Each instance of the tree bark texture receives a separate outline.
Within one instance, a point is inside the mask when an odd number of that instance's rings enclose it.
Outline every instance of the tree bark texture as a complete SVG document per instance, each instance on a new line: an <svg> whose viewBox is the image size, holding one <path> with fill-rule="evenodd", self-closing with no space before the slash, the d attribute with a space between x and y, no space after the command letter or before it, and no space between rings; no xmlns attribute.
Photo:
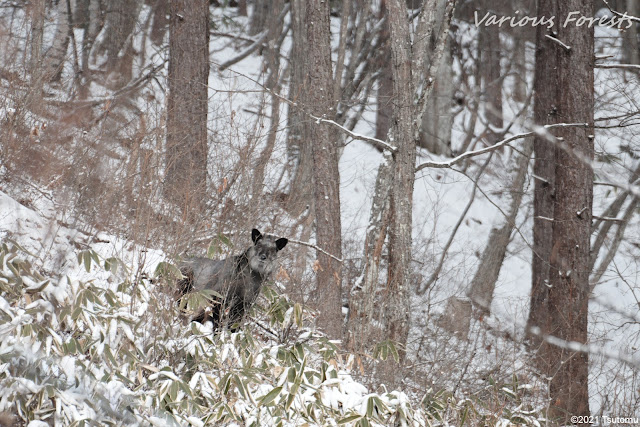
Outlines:
<svg viewBox="0 0 640 427"><path fill-rule="evenodd" d="M287 147L288 167L291 181L287 203L287 209L292 215L297 217L307 209L313 211L312 200L312 163L311 140L303 137L305 120L309 120L300 108L289 106L288 123L289 130L287 140ZM289 100L295 103L299 103L304 89L306 74L306 58L309 53L306 37L305 21L307 2L303 1L291 1L292 48L290 64L290 70L291 78L289 90Z"/></svg>
<svg viewBox="0 0 640 427"><path fill-rule="evenodd" d="M483 90L485 97L485 104L486 116L490 124L495 128L500 129L503 127L502 100L502 83L500 61L501 57L500 34L499 26L480 26L479 31L480 65L483 82ZM494 142L497 141L497 134L494 138Z"/></svg>
<svg viewBox="0 0 640 427"><path fill-rule="evenodd" d="M168 21L167 16L169 12L169 0L156 0L153 7L153 21L150 36L151 41L158 46L162 45L168 26Z"/></svg>
<svg viewBox="0 0 640 427"><path fill-rule="evenodd" d="M379 300L379 271L383 248L387 233L390 216L390 200L392 164L389 153L385 153L385 160L379 167L377 176L365 243L364 260L365 264L363 274L352 290L349 302L349 320L348 324L349 338L349 346L353 352L371 351L371 345L379 341L381 336L373 330L374 320L380 323L380 312L375 309L375 305Z"/></svg>
<svg viewBox="0 0 640 427"><path fill-rule="evenodd" d="M66 0L59 0L57 7L57 17L56 28L52 46L47 50L47 57L45 65L46 73L46 79L51 82L58 82L61 78L65 59L69 43L69 35L71 30L70 25L70 19Z"/></svg>
<svg viewBox="0 0 640 427"><path fill-rule="evenodd" d="M199 212L206 189L207 173L207 114L209 59L209 17L208 0L170 0L170 34L168 86L169 90L168 103L165 186L165 196L180 207L184 217L190 221Z"/></svg>
<svg viewBox="0 0 640 427"><path fill-rule="evenodd" d="M549 261L552 245L552 228L554 213L556 152L554 143L545 136L538 135L534 139L534 161L533 172L534 176L533 229L532 289L530 303L530 309L527 325L528 337L533 347L538 348L542 343L540 335L528 333L534 328L538 328L542 336L548 332ZM559 93L557 59L558 51L551 40L545 37L551 31L543 26L537 26L536 33L535 72L534 85L534 122L538 125L557 123L557 105ZM556 0L538 0L538 15L557 16ZM543 358L537 359L540 370L546 371Z"/></svg>
<svg viewBox="0 0 640 427"><path fill-rule="evenodd" d="M414 138L415 114L413 99L411 41L406 0L391 0L387 3L389 14L389 22L391 42L393 91L394 95L391 134L397 150L394 154L393 177L391 191L391 206L392 216L389 232L389 269L385 313L386 318L384 323L388 339L398 343L402 346L406 345L409 329L410 312L410 302L412 238L412 215L416 152L416 143ZM402 361L406 353L403 348L399 352Z"/></svg>
<svg viewBox="0 0 640 427"><path fill-rule="evenodd" d="M453 121L453 116L451 111L454 87L453 74L453 58L451 54L450 38L447 36L441 58L436 56L438 37L442 31L444 26L448 26L447 17L447 0L438 0L436 4L434 24L430 39L426 42L427 47L424 64L425 75L429 75L429 70L432 66L432 62L439 59L440 63L435 71L436 75L431 77L435 80L432 91L426 102L426 114L423 114L419 137L417 144L432 153L439 155L451 155L451 132Z"/></svg>
<svg viewBox="0 0 640 427"><path fill-rule="evenodd" d="M30 48L29 69L31 76L31 90L26 103L29 108L35 110L41 101L43 84L42 65L43 54L42 50L43 46L44 22L46 13L45 6L45 0L36 0L31 3L29 10L31 18L31 39Z"/></svg>
<svg viewBox="0 0 640 427"><path fill-rule="evenodd" d="M340 205L337 135L331 127L306 120L304 135L312 151L313 190L316 224L316 239L317 245L338 258L342 257ZM306 56L306 77L303 89L303 107L315 116L333 118L332 74L330 28L330 11L329 2L324 0L307 0L306 4L305 25L307 49ZM318 251L316 268L317 284L316 294L320 312L319 325L331 338L342 338L342 312L341 293L342 275L340 262Z"/></svg>
<svg viewBox="0 0 640 427"><path fill-rule="evenodd" d="M375 138L385 141L388 139L392 113L392 106L393 86L391 64L390 60L391 56L389 34L389 20L385 18L380 33L380 49L384 52L379 57L377 65L380 72L378 79L377 102L376 125ZM381 1L381 15L386 14L386 0Z"/></svg>
<svg viewBox="0 0 640 427"><path fill-rule="evenodd" d="M638 30L637 23L634 22L632 26L625 31L624 36L625 40L623 45L625 52L626 62L632 64L640 64L640 50L638 42ZM626 0L626 11L628 15L636 17L640 16L640 0Z"/></svg>
<svg viewBox="0 0 640 427"><path fill-rule="evenodd" d="M558 105L558 120L567 123L588 123L590 128L568 127L559 129L557 135L568 148L556 147L555 183L556 187L550 268L549 310L550 326L549 334L569 342L587 343L590 249L593 189L593 169L575 154L593 159L594 59L594 30L586 26L568 25L558 28L558 39L569 46L571 50L558 46L554 49L560 49L557 62L558 72L558 87L562 89L556 98ZM557 346L550 346L545 353L551 364L550 377L551 415L568 424L571 415L589 415L588 374L588 353L577 352ZM578 12L583 16L593 16L593 2L586 0L566 0L558 3L558 13L562 20L570 13Z"/></svg>

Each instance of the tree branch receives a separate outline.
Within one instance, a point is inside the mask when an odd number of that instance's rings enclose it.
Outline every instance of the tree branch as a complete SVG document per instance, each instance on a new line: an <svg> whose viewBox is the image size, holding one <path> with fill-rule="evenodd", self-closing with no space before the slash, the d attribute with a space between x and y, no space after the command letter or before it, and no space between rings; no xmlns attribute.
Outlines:
<svg viewBox="0 0 640 427"><path fill-rule="evenodd" d="M288 242L291 243L298 244L312 248L332 258L341 263L343 262L343 259L335 256L314 244L293 239L288 239Z"/></svg>

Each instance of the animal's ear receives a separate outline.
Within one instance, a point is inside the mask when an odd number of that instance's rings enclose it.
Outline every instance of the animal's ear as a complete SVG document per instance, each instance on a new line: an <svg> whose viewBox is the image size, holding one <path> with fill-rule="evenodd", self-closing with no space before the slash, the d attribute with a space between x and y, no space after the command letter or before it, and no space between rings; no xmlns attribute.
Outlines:
<svg viewBox="0 0 640 427"><path fill-rule="evenodd" d="M279 238L281 239L277 239L275 243L276 243L276 247L278 251L279 251L284 248L287 244L288 243L288 239L284 238Z"/></svg>
<svg viewBox="0 0 640 427"><path fill-rule="evenodd" d="M262 237L263 237L261 233L258 229L253 229L252 232L252 240L255 245Z"/></svg>

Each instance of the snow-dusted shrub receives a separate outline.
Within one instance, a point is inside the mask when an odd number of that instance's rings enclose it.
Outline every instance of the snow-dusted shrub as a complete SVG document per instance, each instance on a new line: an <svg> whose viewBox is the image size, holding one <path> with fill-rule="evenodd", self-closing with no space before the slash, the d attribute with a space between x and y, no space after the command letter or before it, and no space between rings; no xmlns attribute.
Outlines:
<svg viewBox="0 0 640 427"><path fill-rule="evenodd" d="M115 283L100 279L83 282L67 277L54 281L35 271L27 261L28 255L17 246L3 243L0 254L0 411L16 413L22 420L53 420L62 425L80 425L84 422L121 425L325 425L349 424L366 425L425 425L432 415L412 403L404 393L395 391L382 394L372 394L348 374L334 343L304 327L308 314L303 308L269 289L265 291L263 321L255 330L270 337L245 333L213 335L209 326L184 322L173 300L161 290L162 284L122 282ZM93 251L86 251L78 257L87 270L112 270L118 262L112 259L103 262Z"/></svg>
<svg viewBox="0 0 640 427"><path fill-rule="evenodd" d="M237 334L225 332L214 335L209 324L187 323L161 279L157 282L104 279L106 271L122 270L126 267L116 259L101 260L94 251L79 253L79 262L96 277L92 280L80 281L69 277L53 280L35 271L27 260L30 256L15 244L3 243L0 249L0 412L13 413L26 422L42 420L60 425L189 425L298 426L302 425L413 426L447 424L448 420L488 419L471 399L459 402L444 393L429 393L420 401L400 391L372 393L350 375L348 368L353 365L353 357L340 352L337 344L308 328L311 313L267 286L256 312L256 324ZM517 413L519 419L534 425L536 418Z"/></svg>

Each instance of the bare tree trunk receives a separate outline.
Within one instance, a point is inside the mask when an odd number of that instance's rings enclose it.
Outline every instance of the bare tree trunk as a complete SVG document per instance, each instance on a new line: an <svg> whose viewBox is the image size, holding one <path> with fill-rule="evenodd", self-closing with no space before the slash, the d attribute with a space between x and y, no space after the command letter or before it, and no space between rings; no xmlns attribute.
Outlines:
<svg viewBox="0 0 640 427"><path fill-rule="evenodd" d="M380 72L378 79L376 125L375 137L379 140L388 140L392 111L393 83L391 65L391 56L389 34L389 20L385 19L380 35L380 49L384 52L380 57L378 65ZM381 1L381 15L386 14L386 0Z"/></svg>
<svg viewBox="0 0 640 427"><path fill-rule="evenodd" d="M153 43L158 46L162 45L169 23L167 16L169 12L169 0L156 0L153 9L154 14L150 38Z"/></svg>
<svg viewBox="0 0 640 427"><path fill-rule="evenodd" d="M634 22L624 33L625 40L623 44L626 58L628 63L633 64L640 64L640 53L638 41L638 34L637 23ZM626 0L626 11L629 16L640 17L640 0Z"/></svg>
<svg viewBox="0 0 640 427"><path fill-rule="evenodd" d="M298 216L308 208L313 212L312 199L312 163L311 140L303 137L305 120L309 120L300 109L290 106L288 116L288 127L287 152L290 181L289 195L287 202L287 209L294 216ZM304 89L306 69L305 62L308 54L305 27L306 1L291 1L292 39L292 51L290 57L290 68L291 78L289 92L289 100L298 104Z"/></svg>
<svg viewBox="0 0 640 427"><path fill-rule="evenodd" d="M350 349L355 352L361 352L371 349L371 345L379 341L380 334L375 334L373 330L374 319L379 322L380 312L375 310L375 304L378 300L379 270L382 253L390 218L390 201L392 162L389 154L385 152L385 161L380 165L377 176L365 243L364 263L365 262L363 275L359 278L357 283L352 290L349 302L349 315L348 328Z"/></svg>
<svg viewBox="0 0 640 427"><path fill-rule="evenodd" d="M387 289L384 325L389 339L400 344L401 348L406 345L409 331L409 316L411 276L413 190L415 175L416 143L414 137L415 110L413 100L411 42L407 8L405 0L389 0L388 5L392 60L392 68L394 103L391 133L397 150L394 154L394 164L392 172L391 205L392 216L389 229L389 273ZM404 360L405 352L403 347L399 352L401 360Z"/></svg>
<svg viewBox="0 0 640 427"><path fill-rule="evenodd" d="M451 155L451 133L453 122L453 116L451 111L453 95L453 80L452 57L449 45L449 39L446 45L441 64L437 72L437 77L434 86L432 94L427 101L427 112L423 117L420 138L418 142L420 146L437 155Z"/></svg>
<svg viewBox="0 0 640 427"><path fill-rule="evenodd" d="M423 115L418 145L437 155L451 155L451 133L453 118L451 110L453 95L453 58L451 54L450 38L447 37L440 64L436 71L435 81L431 94L427 100L427 112ZM428 49L425 53L424 67L427 72L431 66L431 62L435 59L431 57L436 50L437 36L441 31L443 25L447 25L446 20L447 0L438 0L435 15L436 28L433 30L431 38L427 44Z"/></svg>
<svg viewBox="0 0 640 427"><path fill-rule="evenodd" d="M521 155L511 171L512 183L509 191L511 199L507 216L501 219L499 224L494 225L490 233L488 241L481 258L479 266L472 280L468 295L473 303L482 311L488 314L492 304L495 287L504 259L511 234L515 227L515 222L522 198L524 185L527 175L529 162L533 149L533 144L532 140L526 140Z"/></svg>
<svg viewBox="0 0 640 427"><path fill-rule="evenodd" d="M337 136L331 127L307 121L304 134L312 148L313 189L316 224L316 240L319 247L339 258L342 258L341 235L340 204ZM333 102L329 2L322 0L307 0L305 21L307 50L307 76L303 91L303 106L316 117L333 117ZM342 312L341 293L342 275L340 262L319 251L317 251L317 285L316 294L319 302L320 316L317 323L331 338L342 338Z"/></svg>
<svg viewBox="0 0 640 427"><path fill-rule="evenodd" d="M499 28L496 24L492 26L480 26L479 31L479 43L481 54L480 66L483 83L483 88L485 95L485 113L489 122L494 128L501 129L503 125L502 102L502 85L500 61L501 57L500 36ZM494 135L494 139L498 136Z"/></svg>
<svg viewBox="0 0 640 427"><path fill-rule="evenodd" d="M45 65L46 73L46 79L52 82L57 82L61 79L64 63L69 44L70 24L70 19L66 0L59 0L57 8L57 21L54 39L52 45L47 52L47 60Z"/></svg>
<svg viewBox="0 0 640 427"><path fill-rule="evenodd" d="M30 47L29 70L31 77L31 90L28 101L26 102L27 108L33 109L40 105L42 94L43 81L42 66L43 52L42 54L44 29L45 9L45 0L36 0L31 3L29 10L31 17L31 38Z"/></svg>
<svg viewBox="0 0 640 427"><path fill-rule="evenodd" d="M169 54L167 138L165 158L166 166L164 191L167 199L178 205L187 221L193 221L201 208L201 203L205 195L207 179L207 112L209 61L209 12L207 0L170 0L170 37Z"/></svg>
<svg viewBox="0 0 640 427"><path fill-rule="evenodd" d="M78 9L76 14L79 18L74 21L75 25L80 27L83 31L81 59L81 84L79 90L79 94L81 98L86 98L89 94L89 88L91 80L89 65L90 53L96 38L101 28L101 23L100 0L84 0L78 3Z"/></svg>
<svg viewBox="0 0 640 427"><path fill-rule="evenodd" d="M272 0L261 0L255 2L252 14L250 18L249 29L249 35L254 36L258 34L267 29L267 24L269 15L272 8Z"/></svg>
<svg viewBox="0 0 640 427"><path fill-rule="evenodd" d="M513 95L514 100L521 103L525 102L527 97L527 84L526 61L526 30L518 27L512 29L513 32L514 44L513 62L515 74L514 78ZM518 13L521 16L530 16L530 14L526 7L526 0L516 0L513 5L514 12Z"/></svg>
<svg viewBox="0 0 640 427"><path fill-rule="evenodd" d="M238 0L238 15L241 16L247 16L247 0Z"/></svg>
<svg viewBox="0 0 640 427"><path fill-rule="evenodd" d="M534 329L545 335L548 330L549 261L551 253L552 220L554 216L556 152L555 145L544 136L537 135L534 139L534 164L533 168L534 182L534 205L533 232L532 287L530 303L530 310L526 328L529 340L535 349L542 345L539 335L530 333ZM557 52L551 40L545 37L551 32L545 27L539 25L536 29L536 44L534 94L534 121L538 126L557 122L558 70L555 65ZM554 0L539 0L537 12L539 16L556 16L557 12ZM537 358L538 368L546 372L544 356Z"/></svg>
<svg viewBox="0 0 640 427"><path fill-rule="evenodd" d="M105 15L104 35L101 39L99 44L96 48L96 54L103 57L103 62L97 65L106 68L107 72L110 73L109 82L113 88L117 88L121 87L129 81L131 77L132 71L131 67L134 55L132 47L132 39L135 28L142 5L142 2L135 0L115 0L110 1Z"/></svg>
<svg viewBox="0 0 640 427"><path fill-rule="evenodd" d="M278 129L280 125L280 108L281 102L280 97L274 94L280 93L280 51L281 45L278 41L283 29L282 21L278 18L284 6L283 0L272 0L269 16L267 43L269 47L266 51L265 57L268 68L268 74L265 85L272 93L271 100L271 108L269 134L268 132L266 146L257 160L254 169L252 188L252 193L254 197L259 197L262 193L265 170L272 153L275 146Z"/></svg>
<svg viewBox="0 0 640 427"><path fill-rule="evenodd" d="M557 98L558 116L562 122L575 123L590 123L590 128L565 127L558 131L558 136L569 149L556 148L556 194L553 224L549 298L550 335L568 342L587 343L590 245L593 190L593 171L590 165L577 158L576 154L593 159L594 59L594 29L583 26L568 25L558 28L558 39L571 47L570 51L556 44L555 49L560 51L557 64L559 77L557 85L561 89ZM550 377L551 416L567 424L571 415L589 415L588 374L588 354L571 350L563 346L549 346L545 353L551 365ZM570 13L579 13L583 16L593 16L593 3L589 0L567 0L558 4L559 18L564 19Z"/></svg>

